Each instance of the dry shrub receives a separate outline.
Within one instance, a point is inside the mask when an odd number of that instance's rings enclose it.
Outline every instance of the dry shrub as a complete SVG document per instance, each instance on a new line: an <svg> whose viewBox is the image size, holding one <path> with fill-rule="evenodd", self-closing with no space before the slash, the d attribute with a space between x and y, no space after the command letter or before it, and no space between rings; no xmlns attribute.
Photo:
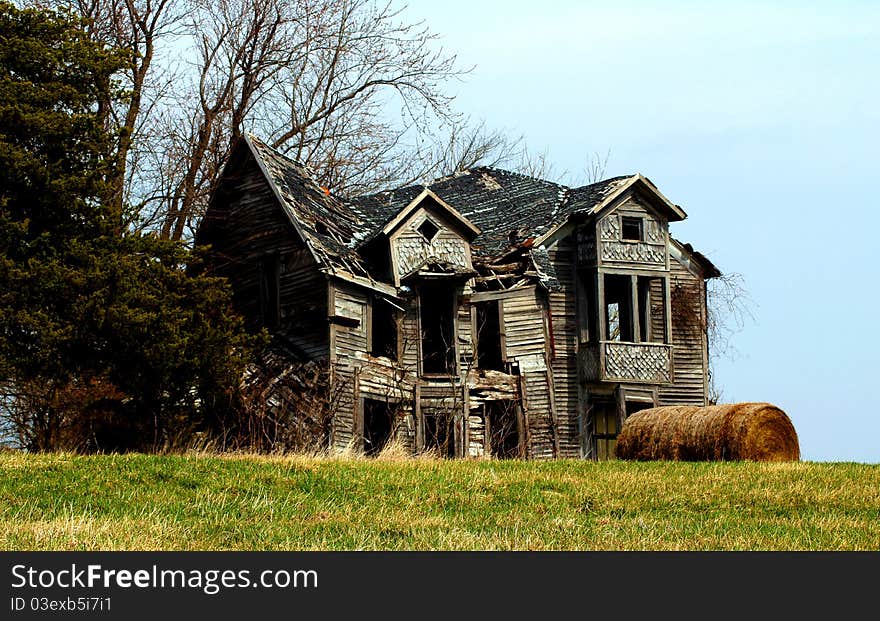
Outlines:
<svg viewBox="0 0 880 621"><path fill-rule="evenodd" d="M82 453L128 450L139 447L152 437L147 423L137 420L126 408L127 397L105 376L87 378L75 378L67 382L37 381L3 384L0 388L0 425L4 430L7 441L20 448L35 452L50 451L68 451Z"/></svg>
<svg viewBox="0 0 880 621"><path fill-rule="evenodd" d="M670 406L643 410L631 416L624 424L617 441L616 452L618 458L629 460L732 461L740 460L763 461L797 461L800 457L797 434L788 416L780 409L768 403L741 403L703 407L689 406Z"/></svg>
<svg viewBox="0 0 880 621"><path fill-rule="evenodd" d="M242 403L240 416L232 432L223 434L223 450L247 450L259 452L283 452L312 453L327 450L332 414L335 407L330 388L330 368L326 362L292 363L277 355L268 354L248 368L242 383Z"/></svg>

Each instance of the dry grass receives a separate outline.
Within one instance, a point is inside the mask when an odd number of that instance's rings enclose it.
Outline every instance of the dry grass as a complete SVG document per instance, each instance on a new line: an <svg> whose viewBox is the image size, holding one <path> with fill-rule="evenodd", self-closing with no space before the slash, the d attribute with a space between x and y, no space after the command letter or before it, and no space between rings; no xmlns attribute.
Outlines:
<svg viewBox="0 0 880 621"><path fill-rule="evenodd" d="M185 455L177 456L97 456L0 454L0 548L9 549L225 550L300 549L418 549L831 550L880 548L880 465L808 463L548 462L451 461L407 458L392 447L377 459L324 456Z"/></svg>

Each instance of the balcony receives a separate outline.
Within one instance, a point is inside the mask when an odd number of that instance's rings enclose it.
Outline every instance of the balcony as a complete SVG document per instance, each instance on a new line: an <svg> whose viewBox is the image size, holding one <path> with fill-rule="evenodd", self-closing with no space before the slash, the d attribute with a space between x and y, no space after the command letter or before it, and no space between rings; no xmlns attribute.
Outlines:
<svg viewBox="0 0 880 621"><path fill-rule="evenodd" d="M673 375L672 362L672 346L660 343L640 343L613 341L602 341L598 343L582 344L580 354L581 381L594 382L598 381L657 384L671 383Z"/></svg>

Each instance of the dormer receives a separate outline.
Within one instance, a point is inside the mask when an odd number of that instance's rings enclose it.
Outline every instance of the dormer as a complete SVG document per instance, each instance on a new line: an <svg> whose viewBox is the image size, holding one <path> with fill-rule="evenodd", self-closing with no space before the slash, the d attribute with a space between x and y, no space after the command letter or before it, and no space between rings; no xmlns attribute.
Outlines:
<svg viewBox="0 0 880 621"><path fill-rule="evenodd" d="M409 280L440 279L452 280L469 278L474 272L472 262L470 244L481 231L471 222L429 189L425 189L408 205L386 224L382 231L389 241L391 261L391 270L395 286L399 286Z"/></svg>
<svg viewBox="0 0 880 621"><path fill-rule="evenodd" d="M680 207L671 203L650 181L640 174L631 176L628 181L591 210L594 219L577 229L579 263L583 266L597 266L612 269L662 271L668 271L668 255L669 223L682 220L687 216Z"/></svg>

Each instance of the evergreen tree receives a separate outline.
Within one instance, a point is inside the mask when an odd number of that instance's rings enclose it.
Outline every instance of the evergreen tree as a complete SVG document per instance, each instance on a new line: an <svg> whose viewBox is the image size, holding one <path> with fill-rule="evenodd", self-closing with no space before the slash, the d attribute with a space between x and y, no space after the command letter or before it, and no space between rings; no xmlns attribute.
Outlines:
<svg viewBox="0 0 880 621"><path fill-rule="evenodd" d="M0 3L0 385L4 389L3 412L24 446L33 450L74 449L98 450L145 449L184 443L196 431L218 434L234 411L237 384L252 340L243 332L241 320L231 313L230 294L224 282L195 273L192 253L177 243L123 233L120 214L109 207L107 178L111 176L113 136L106 131L106 102L119 99L112 79L124 61L118 53L92 42L74 16Z"/></svg>

